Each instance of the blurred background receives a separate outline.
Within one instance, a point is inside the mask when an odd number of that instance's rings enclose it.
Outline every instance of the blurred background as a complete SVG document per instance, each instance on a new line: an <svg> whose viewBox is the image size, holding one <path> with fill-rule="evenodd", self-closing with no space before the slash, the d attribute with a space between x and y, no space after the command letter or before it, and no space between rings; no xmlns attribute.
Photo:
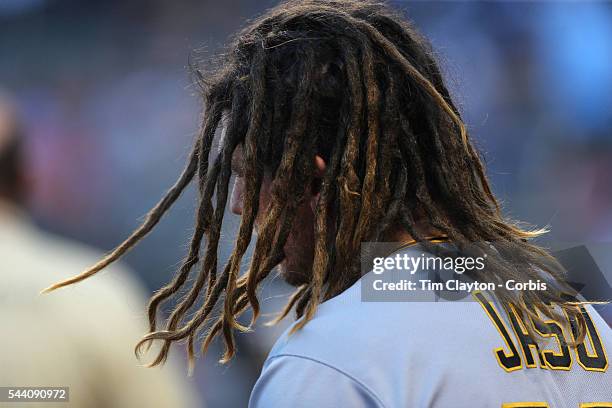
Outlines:
<svg viewBox="0 0 612 408"><path fill-rule="evenodd" d="M276 2L267 0L95 1L59 0L0 0L0 88L13 100L23 125L30 192L26 207L38 226L45 230L107 251L127 236L180 173L198 125L199 101L187 70L189 55L196 49L200 56L212 57L232 32ZM451 89L462 110L472 136L484 156L494 188L509 215L536 226L551 226L550 241L589 243L604 249L595 252L600 269L610 272L612 261L612 135L612 4L599 2L404 2L394 2L430 40L438 54ZM281 326L240 337L238 358L226 367L215 363L221 350L213 348L205 361L200 361L193 378L185 380L209 407L244 407L263 361ZM190 190L148 238L123 260L147 295L167 282L183 258L192 229L195 195ZM264 287L266 311L278 310L291 290L275 278ZM224 250L228 252L237 219L229 214ZM183 363L184 358L177 349L177 358Z"/></svg>

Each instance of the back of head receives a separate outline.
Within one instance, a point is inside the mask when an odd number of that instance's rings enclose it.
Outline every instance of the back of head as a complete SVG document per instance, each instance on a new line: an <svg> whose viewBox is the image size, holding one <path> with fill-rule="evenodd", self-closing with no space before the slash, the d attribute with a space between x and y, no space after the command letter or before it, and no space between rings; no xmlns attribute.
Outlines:
<svg viewBox="0 0 612 408"><path fill-rule="evenodd" d="M426 224L461 248L474 245L490 257L489 267L474 279L498 283L510 278L522 281L538 278L537 267L562 281L560 266L544 251L527 241L543 231L526 231L504 217L491 190L483 166L443 80L440 69L429 46L408 21L382 3L357 0L308 0L283 2L249 24L234 39L216 70L196 70L205 107L201 129L184 172L166 196L152 209L142 226L110 255L79 276L50 287L54 289L89 277L116 260L147 234L195 178L201 195L189 254L174 280L155 294L149 305L150 331L140 346L154 339L163 340L164 347L153 364L164 362L171 343L187 338L190 359L194 357L194 342L205 329L204 350L217 335L222 335L227 346L225 361L235 354L233 330L247 330L236 319L251 307L255 321L259 311L257 287L284 257L284 247L296 217L296 210L305 198L305 187L318 178L320 195L315 212L314 257L308 278L296 291L282 316L294 307L301 319L296 330L309 322L321 301L339 294L360 278L359 262L361 242L384 241L390 228L401 228L426 247L428 239L416 226ZM232 155L239 145L244 150L242 176L245 182L240 229L230 260L217 273L219 245L232 170ZM202 255L203 261L193 285L172 313L164 331L156 331L156 317L159 306L179 292ZM519 303L562 302L565 293L552 288L544 294L526 293ZM260 212L264 214L258 225L257 240L248 272L240 276L240 266L252 238L254 220ZM270 180L271 199L266 209L259 209L259 197L265 176ZM217 157L211 154L212 142L224 116L227 124ZM323 177L314 175L313 156L319 155L328 163ZM203 294L205 303L186 321L189 310ZM221 309L222 313L210 324L213 311ZM504 301L512 299L512 293L501 293ZM206 236L206 251L200 248Z"/></svg>

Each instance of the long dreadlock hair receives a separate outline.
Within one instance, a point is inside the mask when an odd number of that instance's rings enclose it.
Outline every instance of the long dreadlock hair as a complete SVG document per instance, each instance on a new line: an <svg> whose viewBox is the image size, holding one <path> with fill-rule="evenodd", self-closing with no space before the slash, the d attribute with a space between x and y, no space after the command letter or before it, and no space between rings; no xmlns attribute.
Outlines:
<svg viewBox="0 0 612 408"><path fill-rule="evenodd" d="M48 291L83 280L117 260L150 232L190 183L198 183L199 195L194 231L186 258L172 280L153 295L148 306L149 332L136 347L137 354L156 340L162 340L162 348L150 365L164 363L172 343L185 340L191 365L195 359L195 341L203 331L202 354L219 334L225 342L224 362L235 354L234 330L247 331L259 316L258 285L284 257L283 250L299 207L305 200L304 186L314 181L313 157L320 154L328 165L320 183L320 196L316 209L314 258L309 281L298 288L279 317L284 318L294 307L299 320L293 330L299 330L313 317L319 303L344 291L360 278L359 261L360 244L365 241L381 241L390 227L399 225L426 248L432 247L415 226L420 220L443 234L461 251L480 242L480 250L488 255L488 268L470 273L479 281L500 283L512 278L520 283L540 278L543 270L557 283L543 292L497 292L500 301L517 304L522 312L541 322L542 318L531 306L559 305L560 309L543 307L550 318L566 312L578 327L580 342L584 337L584 319L577 307L576 291L564 283L563 269L546 251L528 242L545 231L529 231L505 219L489 186L482 163L446 87L430 46L408 22L381 3L358 0L306 0L285 2L267 12L239 33L223 58L223 63L211 72L196 71L205 106L201 127L183 173L135 232L107 256L80 275L50 287ZM232 156L238 145L243 147L245 189L241 221L233 252L224 266L218 265L218 248L232 170ZM191 288L183 294L161 330L156 327L159 305L176 296L194 271ZM251 242L254 222L259 211L263 214L248 271L240 275L241 261ZM267 208L259 208L260 191L265 173L271 176L271 198ZM210 155L216 131L225 116L228 125L217 156ZM248 308L252 310L251 325L245 326L236 321Z"/></svg>

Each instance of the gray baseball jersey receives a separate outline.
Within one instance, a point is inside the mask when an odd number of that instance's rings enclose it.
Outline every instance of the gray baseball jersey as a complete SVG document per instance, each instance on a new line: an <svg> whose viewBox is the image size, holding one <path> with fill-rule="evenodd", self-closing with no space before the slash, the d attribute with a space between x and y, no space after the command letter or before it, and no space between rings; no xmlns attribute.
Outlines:
<svg viewBox="0 0 612 408"><path fill-rule="evenodd" d="M315 317L301 330L290 336L286 333L279 339L267 359L250 398L250 407L432 407L455 408L492 407L539 407L562 408L612 407L612 378L607 350L612 350L612 331L599 315L589 306L583 309L587 322L588 334L584 344L576 348L565 346L558 337L572 338L566 325L551 321L536 328L547 335L542 342L534 343L526 333L527 322L517 312L505 309L487 292L475 292L470 302L362 302L362 280L338 296L321 304ZM421 251L414 248L405 251Z"/></svg>

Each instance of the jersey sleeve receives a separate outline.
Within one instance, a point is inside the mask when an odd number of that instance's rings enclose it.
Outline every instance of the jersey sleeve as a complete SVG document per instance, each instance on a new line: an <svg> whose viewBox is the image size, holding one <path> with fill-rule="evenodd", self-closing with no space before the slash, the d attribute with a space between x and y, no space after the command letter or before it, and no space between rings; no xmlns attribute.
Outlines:
<svg viewBox="0 0 612 408"><path fill-rule="evenodd" d="M284 355L274 357L268 360L252 392L249 403L249 408L302 407L335 408L344 406L359 408L383 408L382 404L376 395L356 380L339 370L316 360L305 357Z"/></svg>

